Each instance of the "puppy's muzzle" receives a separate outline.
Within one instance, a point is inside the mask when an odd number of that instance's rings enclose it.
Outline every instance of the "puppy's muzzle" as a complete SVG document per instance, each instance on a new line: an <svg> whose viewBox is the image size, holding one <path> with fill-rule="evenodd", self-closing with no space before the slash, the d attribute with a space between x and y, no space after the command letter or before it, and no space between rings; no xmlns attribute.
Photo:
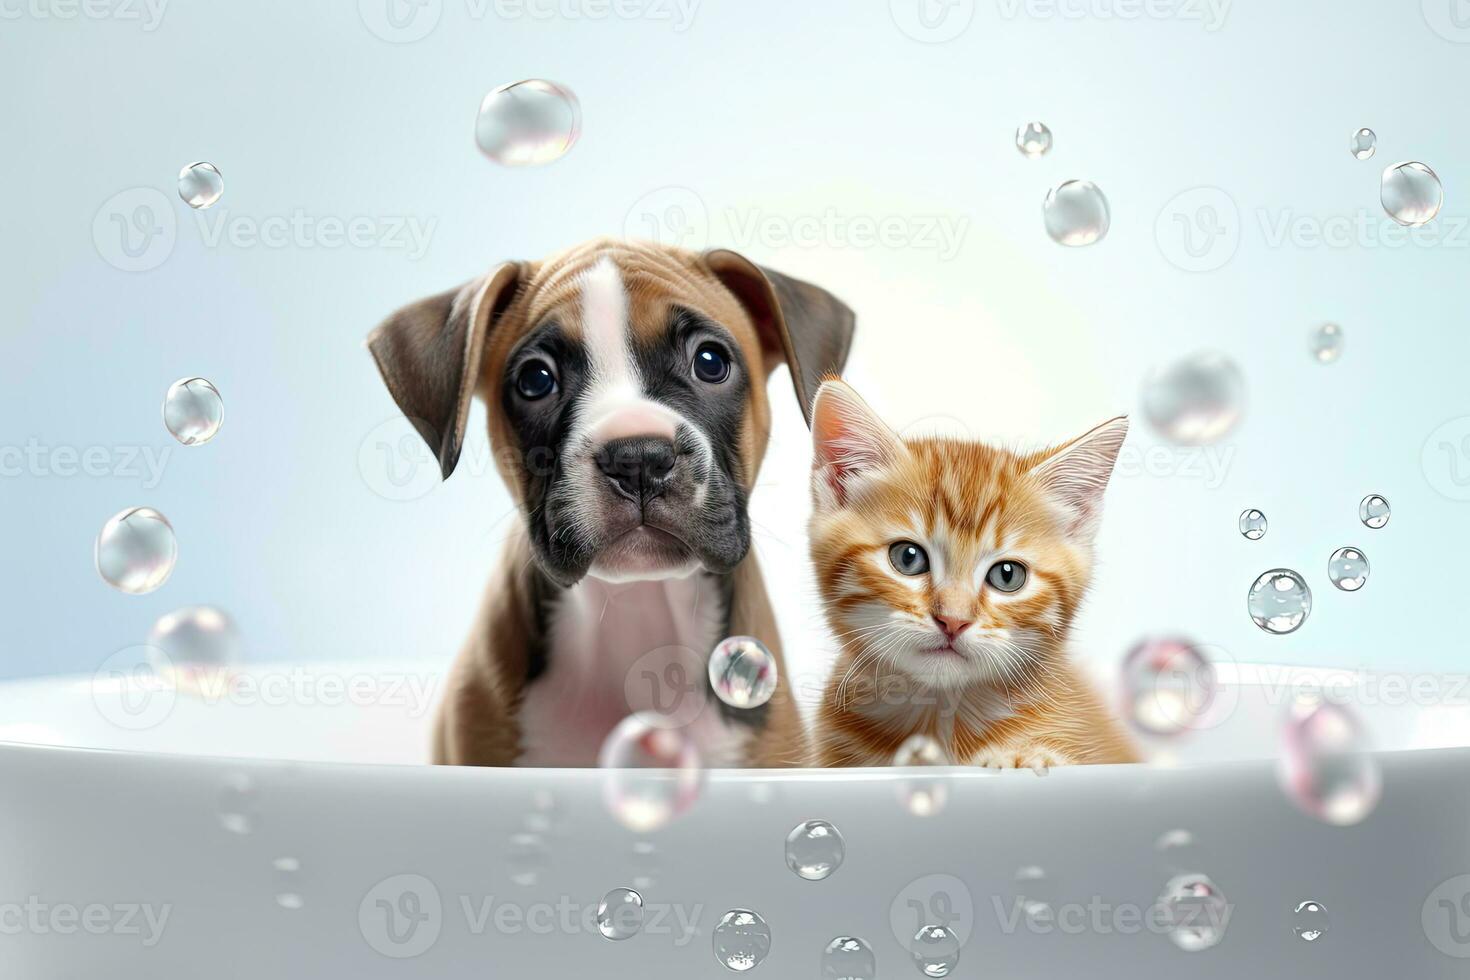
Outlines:
<svg viewBox="0 0 1470 980"><path fill-rule="evenodd" d="M673 441L659 436L631 436L612 440L604 444L596 454L596 465L618 494L642 507L651 500L662 496L674 478L677 456Z"/></svg>

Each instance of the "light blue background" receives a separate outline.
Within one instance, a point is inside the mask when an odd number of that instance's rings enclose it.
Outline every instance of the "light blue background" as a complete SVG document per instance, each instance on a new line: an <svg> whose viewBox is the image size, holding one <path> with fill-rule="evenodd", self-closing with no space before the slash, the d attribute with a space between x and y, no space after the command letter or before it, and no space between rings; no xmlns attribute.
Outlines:
<svg viewBox="0 0 1470 980"><path fill-rule="evenodd" d="M1100 544L1102 564L1088 608L1078 626L1079 655L1112 660L1141 634L1183 630L1246 661L1460 671L1464 664L1464 568L1470 505L1456 500L1450 456L1432 447L1431 466L1420 451L1443 422L1470 432L1464 285L1470 250L1470 152L1461 106L1470 68L1470 33L1431 27L1450 7L1406 2L1235 2L1212 31L1195 3L1160 3L1131 18L1128 4L1013 5L1009 0L934 7L964 29L945 43L921 43L901 29L911 0L861 3L704 0L684 30L650 15L538 18L465 0L428 0L415 42L375 34L384 2L169 3L155 29L116 15L65 20L63 4L0 2L0 445L170 451L162 482L46 472L0 477L5 502L0 677L90 671L115 650L141 641L155 617L185 603L217 603L241 626L252 660L401 659L446 663L467 630L512 504L485 459L480 411L462 472L443 487L402 502L379 443L410 491L433 483L398 447L393 408L362 345L367 330L396 307L511 257L531 257L598 235L685 230L685 245L732 245L779 269L829 286L860 313L851 379L899 427L912 422L1029 444L1063 439L1119 412L1134 411L1129 467L1114 480ZM771 384L778 409L773 451L754 502L758 548L777 600L794 673L818 681L833 648L820 627L801 531L806 507L806 435L783 376ZM1242 423L1209 457L1165 452L1153 475L1137 464L1159 442L1136 412L1141 378L1152 367L1198 349L1221 349L1240 363L1250 387ZM526 76L563 81L579 94L584 112L581 142L544 169L505 170L482 158L470 139L480 96ZM176 524L182 556L161 591L141 598L108 589L93 570L92 540L110 514L139 503L158 507ZM374 230L406 217L433 229L421 256L391 243L359 248L208 244L213 228L254 227L272 217L368 218ZM1383 244L1377 177L1385 165L1407 158L1435 167L1447 187L1430 243ZM1073 176L1098 182L1112 205L1112 229L1103 243L1065 250L1045 238L1039 206L1048 187ZM157 188L174 246L148 272L122 272L104 259L118 253L109 199L132 188ZM1299 633L1264 635L1245 616L1252 578L1275 565L1298 567L1313 585L1318 605ZM177 447L160 424L168 384L203 375L227 401L225 429L200 448ZM1174 199L1199 186L1219 188L1224 210L1216 269L1188 272L1172 210L1222 202L1220 193ZM864 245L842 235L789 245L779 233L831 213L845 220L895 219L907 245ZM1373 238L1342 247L1277 242L1281 221L1359 221ZM173 191L184 164L212 160L225 174L219 206L191 214ZM1325 579L1334 547L1360 547L1374 564L1362 593L1335 593ZM1306 352L1309 329L1326 319L1342 323L1347 347L1340 363L1317 365ZM1012 146L1015 126L1035 118L1057 135L1051 154L1025 160ZM1358 501L1378 491L1392 500L1391 525L1369 532L1357 520ZM952 257L932 250L919 232L932 218L965 228ZM1246 506L1266 510L1272 527L1263 541L1243 541L1235 517ZM1380 145L1368 162L1347 151L1349 134L1369 125Z"/></svg>

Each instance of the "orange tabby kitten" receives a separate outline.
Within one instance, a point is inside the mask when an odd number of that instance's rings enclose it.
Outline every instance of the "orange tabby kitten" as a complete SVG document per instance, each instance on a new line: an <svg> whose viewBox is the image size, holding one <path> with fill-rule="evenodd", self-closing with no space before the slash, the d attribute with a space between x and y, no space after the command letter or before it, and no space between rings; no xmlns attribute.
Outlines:
<svg viewBox="0 0 1470 980"><path fill-rule="evenodd" d="M903 741L920 732L936 739L954 763L1003 768L1137 761L1126 735L1066 655L1067 633L1091 577L1093 540L1100 517L1103 493L1127 430L1127 418L1113 419L1061 447L1022 455L972 442L933 438L902 440L879 420L850 386L831 379L820 387L813 409L814 457L811 548L829 623L843 645L817 717L817 763L826 766L889 765Z"/></svg>

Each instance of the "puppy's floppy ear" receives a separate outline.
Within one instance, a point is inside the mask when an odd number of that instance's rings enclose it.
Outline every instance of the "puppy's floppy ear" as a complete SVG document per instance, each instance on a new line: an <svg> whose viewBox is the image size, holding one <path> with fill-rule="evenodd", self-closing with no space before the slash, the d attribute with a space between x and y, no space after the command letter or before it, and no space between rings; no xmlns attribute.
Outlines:
<svg viewBox="0 0 1470 980"><path fill-rule="evenodd" d="M855 315L845 304L821 288L758 266L732 250L714 249L703 254L710 270L736 297L755 322L763 347L786 360L804 418L810 426L813 400L820 381L826 375L840 373L846 361L854 329Z"/></svg>
<svg viewBox="0 0 1470 980"><path fill-rule="evenodd" d="M512 300L522 279L523 265L506 262L489 274L453 289L406 306L389 317L368 335L368 347L395 402L436 455L445 479L453 472L460 455L471 402L477 382L485 338L494 320Z"/></svg>

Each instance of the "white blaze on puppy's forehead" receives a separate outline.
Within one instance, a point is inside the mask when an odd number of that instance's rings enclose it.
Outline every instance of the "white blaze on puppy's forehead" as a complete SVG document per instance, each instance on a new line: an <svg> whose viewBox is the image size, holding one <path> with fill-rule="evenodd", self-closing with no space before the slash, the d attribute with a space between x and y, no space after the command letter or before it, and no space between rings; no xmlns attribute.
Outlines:
<svg viewBox="0 0 1470 980"><path fill-rule="evenodd" d="M594 444L630 436L660 436L673 439L680 418L665 406L644 396L642 382L632 350L627 295L619 269L609 257L603 257L582 276L582 311L583 337L591 368L592 379L584 398L584 415L587 434Z"/></svg>

